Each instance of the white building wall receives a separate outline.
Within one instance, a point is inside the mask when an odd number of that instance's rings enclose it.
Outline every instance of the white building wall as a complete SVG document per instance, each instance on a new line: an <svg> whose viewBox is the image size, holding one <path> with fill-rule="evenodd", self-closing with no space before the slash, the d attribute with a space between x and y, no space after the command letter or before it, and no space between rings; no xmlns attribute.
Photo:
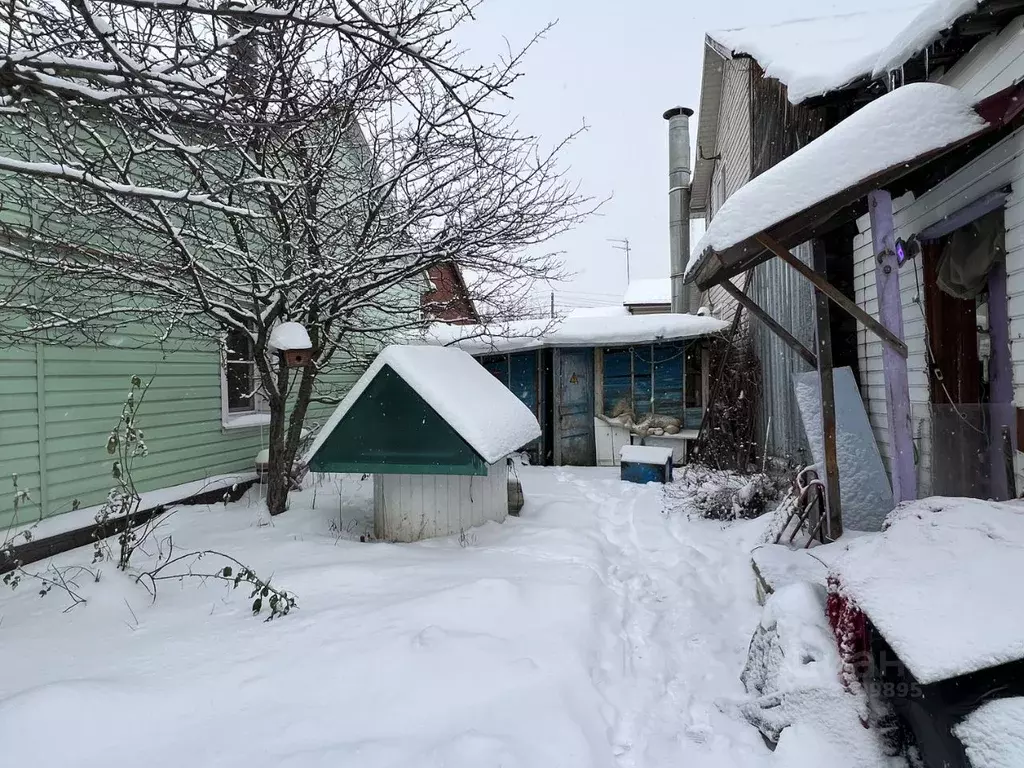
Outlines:
<svg viewBox="0 0 1024 768"><path fill-rule="evenodd" d="M1024 73L1024 15L1017 18L998 34L991 35L980 42L947 73L939 79L943 83L954 86L976 101L980 100L1016 83Z"/></svg>
<svg viewBox="0 0 1024 768"><path fill-rule="evenodd" d="M412 542L427 538L455 535L488 521L503 522L508 515L508 467L505 459L489 466L487 476L379 474L374 476L374 513L375 535L378 539L402 542Z"/></svg>
<svg viewBox="0 0 1024 768"><path fill-rule="evenodd" d="M908 238L988 193L1008 185L1012 187L1005 214L1008 286L1007 291L1015 402L1024 402L1024 129L1021 129L917 199L910 194L894 201L894 218L897 237ZM918 455L919 495L924 496L930 492L931 437L928 431L930 403L926 352L922 264L917 258L899 270L905 336L909 351L908 364L912 420ZM858 337L862 393L883 460L888 468L890 456L881 342L861 326ZM868 216L858 219L859 234L854 240L856 302L873 316L878 317L872 244ZM1018 452L1018 487L1022 468Z"/></svg>

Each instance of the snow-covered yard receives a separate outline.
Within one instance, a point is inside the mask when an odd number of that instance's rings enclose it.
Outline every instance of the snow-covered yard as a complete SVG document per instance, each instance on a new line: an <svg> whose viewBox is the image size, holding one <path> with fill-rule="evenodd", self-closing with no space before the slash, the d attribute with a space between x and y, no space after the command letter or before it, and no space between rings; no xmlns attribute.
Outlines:
<svg viewBox="0 0 1024 768"><path fill-rule="evenodd" d="M293 509L267 526L251 498L228 506L181 508L159 533L173 536L175 549L210 548L230 552L299 597L298 610L269 624L251 616L246 591L230 592L222 583L164 583L154 605L143 588L107 564L101 583L82 585L89 602L66 613L57 591L41 600L30 585L0 596L0 746L6 765L57 766L402 766L525 766L801 766L769 751L738 709L748 699L739 678L759 612L747 555L765 524L761 520L727 525L663 513L661 487L624 485L611 470L522 469L527 504L522 517L471 531L465 537L402 545L358 542L371 511L368 484L327 478L293 498ZM60 562L89 561L91 550L62 555Z"/></svg>

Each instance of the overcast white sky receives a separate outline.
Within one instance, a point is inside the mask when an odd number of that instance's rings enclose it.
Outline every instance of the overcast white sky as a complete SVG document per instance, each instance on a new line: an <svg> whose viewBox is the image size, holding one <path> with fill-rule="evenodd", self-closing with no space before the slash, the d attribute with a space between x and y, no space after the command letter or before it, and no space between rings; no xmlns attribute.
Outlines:
<svg viewBox="0 0 1024 768"><path fill-rule="evenodd" d="M660 115L672 105L698 107L703 42L706 31L909 4L906 0L622 0L484 0L478 20L466 38L474 58L506 49L503 37L520 46L549 21L559 22L526 62L526 75L517 85L510 109L520 117L520 126L550 145L586 121L590 129L564 155L571 175L581 181L586 192L596 197L613 196L599 214L557 242L576 277L571 283L556 287L563 304L608 303L625 288L625 259L607 239L628 238L632 246L631 269L633 278L668 276L667 191L667 124Z"/></svg>

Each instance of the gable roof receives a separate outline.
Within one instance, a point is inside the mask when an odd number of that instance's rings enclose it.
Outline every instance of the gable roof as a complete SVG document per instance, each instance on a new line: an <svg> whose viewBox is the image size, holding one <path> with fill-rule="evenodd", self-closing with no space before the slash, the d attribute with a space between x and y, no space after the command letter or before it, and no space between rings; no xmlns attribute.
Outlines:
<svg viewBox="0 0 1024 768"><path fill-rule="evenodd" d="M1024 13L1024 0L930 0L925 3L902 0L903 9L877 10L710 33L706 38L697 132L697 150L691 185L691 211L698 214L707 210L712 175L717 150L723 75L725 63L735 58L752 58L772 77L786 85L791 103L840 98L858 104L884 95L891 86L887 74L898 71L898 85L929 80L940 67L952 67L981 39L1004 28L1015 16ZM815 39L829 40L829 47L816 47ZM856 29L863 33L859 39L851 34Z"/></svg>
<svg viewBox="0 0 1024 768"><path fill-rule="evenodd" d="M488 465L518 450L542 434L534 414L509 390L466 352L456 348L406 345L392 345L381 352L339 405L318 434L306 457L307 462L313 458L333 431L343 420L370 384L385 367L389 368L416 392Z"/></svg>
<svg viewBox="0 0 1024 768"><path fill-rule="evenodd" d="M778 80L787 86L789 100L795 104L843 87L873 71L881 53L889 41L886 30L903 30L922 10L923 4L919 2L904 8L892 8L822 17L801 19L772 24L711 32L708 36L732 56L746 55L756 60L767 76Z"/></svg>

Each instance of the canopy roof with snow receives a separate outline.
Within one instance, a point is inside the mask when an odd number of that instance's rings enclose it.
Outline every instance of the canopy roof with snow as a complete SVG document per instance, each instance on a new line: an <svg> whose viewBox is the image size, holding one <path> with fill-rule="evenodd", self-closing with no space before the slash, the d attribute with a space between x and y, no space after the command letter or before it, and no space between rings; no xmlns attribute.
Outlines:
<svg viewBox="0 0 1024 768"><path fill-rule="evenodd" d="M386 348L369 367L322 428L306 457L313 471L330 472L396 474L487 474L487 467L542 435L539 425L531 410L467 353L456 348L396 345Z"/></svg>
<svg viewBox="0 0 1024 768"><path fill-rule="evenodd" d="M503 353L534 350L546 347L583 347L614 346L679 340L706 336L721 332L728 327L728 323L709 316L670 313L638 315L625 314L621 308L609 308L610 312L594 314L573 314L563 320L526 320L491 326L434 324L426 332L427 343L458 347L472 354Z"/></svg>
<svg viewBox="0 0 1024 768"><path fill-rule="evenodd" d="M991 126L956 88L934 83L919 83L904 86L870 103L797 152L743 186L725 202L692 252L685 279L696 282L702 290L732 275L745 271L768 257L759 236L766 235L788 248L811 239L823 222L841 210L862 201L870 190L883 188L935 158L977 136Z"/></svg>
<svg viewBox="0 0 1024 768"><path fill-rule="evenodd" d="M930 684L1024 658L1024 613L1016 608L1019 604L1019 586L1024 580L1024 504L945 498L932 498L906 504L891 515L885 532L854 539L843 554L832 563L832 571L839 576L841 589L865 614L920 684Z"/></svg>

